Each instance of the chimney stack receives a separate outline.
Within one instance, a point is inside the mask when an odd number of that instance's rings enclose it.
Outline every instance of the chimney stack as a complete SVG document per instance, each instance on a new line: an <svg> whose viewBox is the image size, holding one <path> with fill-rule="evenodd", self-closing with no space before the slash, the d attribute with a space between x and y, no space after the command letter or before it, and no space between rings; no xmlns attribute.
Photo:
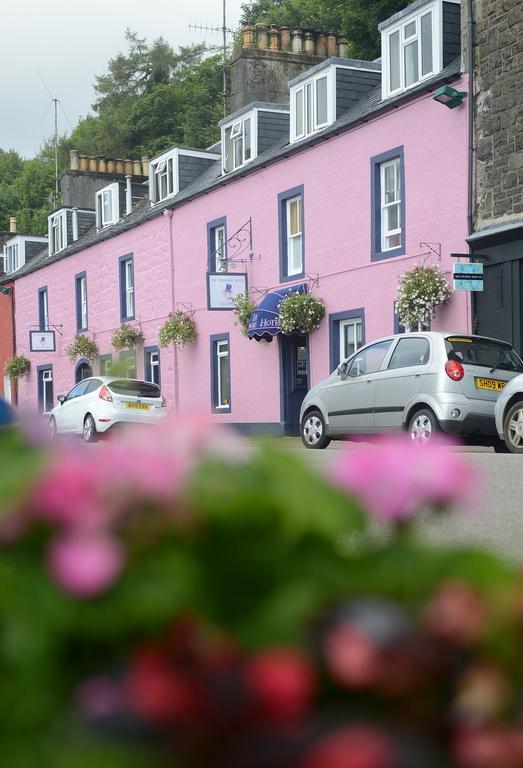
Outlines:
<svg viewBox="0 0 523 768"><path fill-rule="evenodd" d="M9 233L12 234L16 234L17 232L17 221L16 217L12 216L9 219Z"/></svg>

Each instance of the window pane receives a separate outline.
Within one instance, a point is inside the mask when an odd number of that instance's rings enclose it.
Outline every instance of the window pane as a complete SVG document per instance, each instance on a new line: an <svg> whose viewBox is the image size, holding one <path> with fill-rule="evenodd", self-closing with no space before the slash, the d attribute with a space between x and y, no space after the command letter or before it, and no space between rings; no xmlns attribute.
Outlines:
<svg viewBox="0 0 523 768"><path fill-rule="evenodd" d="M250 117L244 121L244 128L243 132L244 140L244 160L246 161L251 158L251 122Z"/></svg>
<svg viewBox="0 0 523 768"><path fill-rule="evenodd" d="M400 77L400 49L399 30L389 37L389 88L391 92L399 88L401 84Z"/></svg>
<svg viewBox="0 0 523 768"><path fill-rule="evenodd" d="M224 144L225 156L225 161L224 168L226 172L232 171L232 159L233 149L231 137L231 130L229 127L225 132Z"/></svg>
<svg viewBox="0 0 523 768"><path fill-rule="evenodd" d="M234 168L239 167L243 162L242 151L242 147L243 139L234 139Z"/></svg>
<svg viewBox="0 0 523 768"><path fill-rule="evenodd" d="M229 365L229 361L228 354L220 356L218 359L219 369L219 405L222 406L229 405L230 397Z"/></svg>
<svg viewBox="0 0 523 768"><path fill-rule="evenodd" d="M105 191L103 194L103 222L106 223L110 222L112 219L112 197L110 191Z"/></svg>
<svg viewBox="0 0 523 768"><path fill-rule="evenodd" d="M405 85L409 86L419 81L418 58L418 44L417 40L404 47L405 63Z"/></svg>
<svg viewBox="0 0 523 768"><path fill-rule="evenodd" d="M422 76L426 75L432 72L433 68L432 36L432 14L429 13L421 18L421 36L422 58Z"/></svg>
<svg viewBox="0 0 523 768"><path fill-rule="evenodd" d="M296 274L302 272L302 234L289 238L289 265L288 274Z"/></svg>
<svg viewBox="0 0 523 768"><path fill-rule="evenodd" d="M396 188L395 175L396 177L395 169L396 171L395 164L389 164L384 167L384 201L386 204L394 202L396 198Z"/></svg>
<svg viewBox="0 0 523 768"><path fill-rule="evenodd" d="M301 89L295 93L295 135L299 137L303 135L303 89Z"/></svg>
<svg viewBox="0 0 523 768"><path fill-rule="evenodd" d="M316 121L319 126L327 122L327 77L322 77L316 81Z"/></svg>
<svg viewBox="0 0 523 768"><path fill-rule="evenodd" d="M127 379L118 379L111 382L107 385L110 390L116 394L127 395L139 397L156 398L160 397L161 393L158 387L152 383L141 381L131 381ZM129 359L124 362L134 365L134 357L129 356Z"/></svg>
<svg viewBox="0 0 523 768"><path fill-rule="evenodd" d="M428 340L424 338L408 338L400 340L391 358L388 368L392 369L420 365L424 365L428 362L430 349Z"/></svg>
<svg viewBox="0 0 523 768"><path fill-rule="evenodd" d="M386 209L385 213L387 218L386 231L388 232L399 229L399 215L400 211L399 204L394 204Z"/></svg>
<svg viewBox="0 0 523 768"><path fill-rule="evenodd" d="M390 346L391 341L383 341L368 348L362 353L357 355L351 364L348 375L354 377L371 373L378 371Z"/></svg>
<svg viewBox="0 0 523 768"><path fill-rule="evenodd" d="M416 21L413 21L405 25L404 30L404 35L405 41L416 34Z"/></svg>
<svg viewBox="0 0 523 768"><path fill-rule="evenodd" d="M289 201L288 205L289 227L289 235L292 236L301 233L301 200L302 199L299 198Z"/></svg>

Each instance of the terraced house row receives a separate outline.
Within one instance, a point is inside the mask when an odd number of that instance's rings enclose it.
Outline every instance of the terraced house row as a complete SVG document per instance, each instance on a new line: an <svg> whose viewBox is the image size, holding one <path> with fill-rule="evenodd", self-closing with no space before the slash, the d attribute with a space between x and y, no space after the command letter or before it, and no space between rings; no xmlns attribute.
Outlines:
<svg viewBox="0 0 523 768"><path fill-rule="evenodd" d="M373 62L346 59L344 42L329 58L319 48L304 50L302 36L282 30L267 47L264 30L244 25L244 47L232 62L233 113L221 121L221 141L209 149L175 147L155 158L117 167L112 159L85 159L72 151L71 168L62 174L62 207L50 214L47 241L12 232L4 244L6 274L0 281L0 319L3 337L14 340L16 352L31 359L31 372L18 383L18 403L46 412L81 378L107 371L117 358L122 358L130 374L160 383L170 410L200 409L221 421L276 434L296 432L299 407L307 388L328 373L362 343L398 330L395 302L399 275L417 263L438 264L443 271L452 270L452 253L469 253L471 195L469 153L468 80L461 54L462 8L457 0L418 0L380 25L382 57ZM309 292L325 300L326 315L319 328L306 336L278 334L277 299L289 291ZM158 348L158 329L179 308L196 321L197 339L181 347ZM468 293L456 293L433 321L433 328L472 331L473 314ZM95 339L101 355L93 364L83 359L71 362L64 351L78 332ZM248 336L242 335L233 312L233 297L247 291L258 306ZM117 352L111 345L112 332L124 321L141 330L145 341L135 349ZM14 339L10 334L5 302L11 303Z"/></svg>

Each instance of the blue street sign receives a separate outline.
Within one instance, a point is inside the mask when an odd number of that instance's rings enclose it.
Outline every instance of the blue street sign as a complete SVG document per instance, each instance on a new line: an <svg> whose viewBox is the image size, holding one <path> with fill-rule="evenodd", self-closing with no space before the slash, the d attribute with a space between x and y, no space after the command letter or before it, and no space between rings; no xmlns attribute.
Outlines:
<svg viewBox="0 0 523 768"><path fill-rule="evenodd" d="M483 291L483 263L455 263L453 266L454 290Z"/></svg>

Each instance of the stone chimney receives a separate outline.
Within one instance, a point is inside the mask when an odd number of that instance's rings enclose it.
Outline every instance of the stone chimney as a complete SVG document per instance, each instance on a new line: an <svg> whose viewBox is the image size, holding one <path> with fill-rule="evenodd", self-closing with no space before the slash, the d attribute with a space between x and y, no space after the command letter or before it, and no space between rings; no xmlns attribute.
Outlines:
<svg viewBox="0 0 523 768"><path fill-rule="evenodd" d="M146 193L146 186L142 186L149 176L149 158L145 156L138 160L111 158L97 155L89 156L80 154L78 150L71 149L70 154L70 168L64 171L61 176L61 185L62 203L64 207L74 207L84 210L93 210L95 206L95 200L96 192L113 182L120 182L123 190L126 189L126 175L132 179L133 189L143 190L144 197Z"/></svg>
<svg viewBox="0 0 523 768"><path fill-rule="evenodd" d="M337 38L334 33L327 34L310 29L291 29L272 25L268 28L265 24L243 21L242 26L242 49L233 56L231 63L231 94L232 98L231 113L254 101L288 104L289 100L288 81L319 63L329 56L347 57L347 38Z"/></svg>

